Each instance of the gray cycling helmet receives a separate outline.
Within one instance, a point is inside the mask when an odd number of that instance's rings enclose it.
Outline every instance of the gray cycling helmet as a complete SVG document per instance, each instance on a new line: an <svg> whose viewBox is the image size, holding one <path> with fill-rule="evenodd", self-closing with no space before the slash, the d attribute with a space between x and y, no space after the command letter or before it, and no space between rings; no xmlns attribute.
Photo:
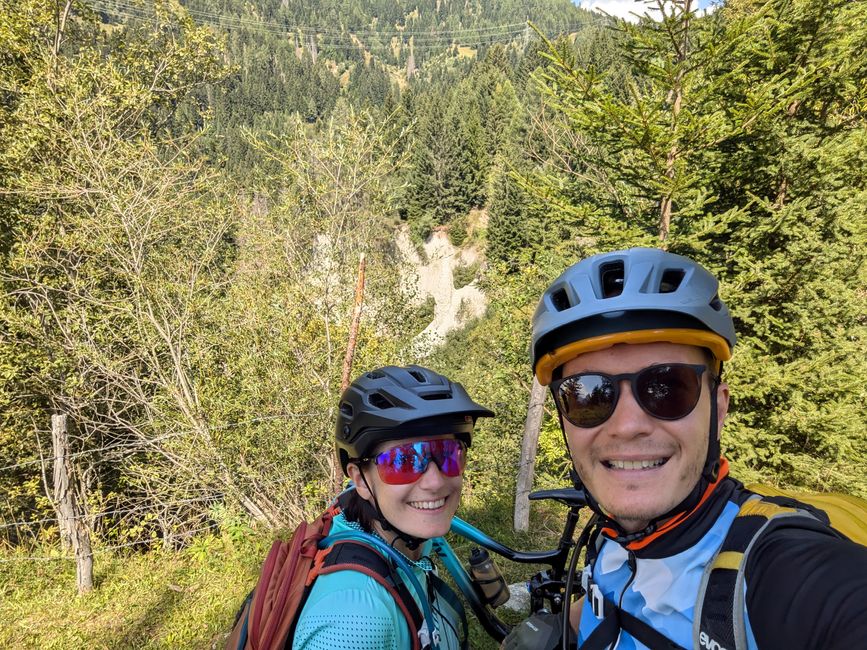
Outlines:
<svg viewBox="0 0 867 650"><path fill-rule="evenodd" d="M658 249L634 248L591 256L571 266L546 289L534 315L531 354L533 370L542 385L549 385L554 370L579 354L607 348L619 343L673 342L707 348L721 362L729 359L736 339L732 318L726 305L718 298L718 280L699 264L687 258Z"/></svg>
<svg viewBox="0 0 867 650"><path fill-rule="evenodd" d="M346 389L340 399L336 430L336 440L342 468L345 474L349 461L366 457L382 442L420 436L452 433L470 445L475 420L480 417L492 417L494 413L473 401L461 385L427 368L412 365L407 367L389 366L380 368L361 375Z"/></svg>

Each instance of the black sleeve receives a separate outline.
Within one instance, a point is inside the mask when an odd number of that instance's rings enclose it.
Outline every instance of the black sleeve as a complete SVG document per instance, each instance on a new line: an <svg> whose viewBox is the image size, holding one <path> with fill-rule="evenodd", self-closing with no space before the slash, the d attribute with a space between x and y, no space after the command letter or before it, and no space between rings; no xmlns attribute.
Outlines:
<svg viewBox="0 0 867 650"><path fill-rule="evenodd" d="M826 530L788 527L782 525L762 536L750 554L746 568L747 606L750 622L758 647L763 650L776 648L829 650L867 648L867 548L833 536Z"/></svg>

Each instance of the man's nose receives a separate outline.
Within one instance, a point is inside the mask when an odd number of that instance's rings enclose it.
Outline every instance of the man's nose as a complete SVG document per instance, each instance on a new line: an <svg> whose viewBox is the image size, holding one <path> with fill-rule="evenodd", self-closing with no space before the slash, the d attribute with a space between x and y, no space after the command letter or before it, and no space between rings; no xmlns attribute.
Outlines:
<svg viewBox="0 0 867 650"><path fill-rule="evenodd" d="M620 384L619 398L614 410L606 424L606 431L611 435L623 437L632 437L648 433L652 425L652 418L642 408L633 394L631 383L627 380L622 380Z"/></svg>

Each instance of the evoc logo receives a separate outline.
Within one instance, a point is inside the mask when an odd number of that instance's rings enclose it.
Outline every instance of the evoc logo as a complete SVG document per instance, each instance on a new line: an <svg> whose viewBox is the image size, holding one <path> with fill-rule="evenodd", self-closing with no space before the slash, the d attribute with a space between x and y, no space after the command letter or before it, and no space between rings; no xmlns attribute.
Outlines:
<svg viewBox="0 0 867 650"><path fill-rule="evenodd" d="M706 632L700 632L699 640L701 647L706 648L709 650L727 650L718 642L710 638Z"/></svg>

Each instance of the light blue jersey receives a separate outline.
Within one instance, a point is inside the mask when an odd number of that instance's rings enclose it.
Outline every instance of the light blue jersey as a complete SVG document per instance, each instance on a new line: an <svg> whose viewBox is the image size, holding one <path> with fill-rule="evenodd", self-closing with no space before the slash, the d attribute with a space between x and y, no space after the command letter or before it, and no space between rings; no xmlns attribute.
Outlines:
<svg viewBox="0 0 867 650"><path fill-rule="evenodd" d="M399 607L388 591L373 578L358 571L343 570L318 576L298 620L292 646L293 650L406 650L412 647L411 631ZM434 593L431 604L435 629L438 633L440 650L459 650L460 617L443 598ZM413 571L422 586L430 593L428 573L436 570L430 562L421 562L413 565ZM333 519L331 535L354 530L341 514ZM422 547L422 556L430 555L432 543L428 541ZM421 602L411 585L407 587L421 609Z"/></svg>
<svg viewBox="0 0 867 650"><path fill-rule="evenodd" d="M659 558L633 558L635 570L630 566L629 552L615 541L605 538L592 567L585 569L584 581L589 589L582 611L578 636L579 647L602 621L599 594L684 648L693 648L693 630L695 606L705 568L714 558L739 510L737 503L728 502L715 522L697 544L677 554ZM645 650L647 646L635 639L626 630L621 630L616 646L617 650ZM755 642L751 639L750 649L755 648Z"/></svg>

